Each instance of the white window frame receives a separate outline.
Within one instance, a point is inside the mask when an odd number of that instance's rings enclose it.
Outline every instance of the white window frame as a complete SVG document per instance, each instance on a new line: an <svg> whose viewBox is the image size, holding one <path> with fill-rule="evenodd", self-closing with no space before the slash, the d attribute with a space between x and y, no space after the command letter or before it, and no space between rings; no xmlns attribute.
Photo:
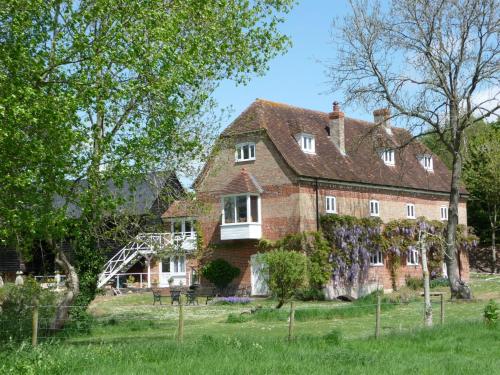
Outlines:
<svg viewBox="0 0 500 375"><path fill-rule="evenodd" d="M385 165L390 166L395 166L396 162L395 161L395 153L393 149L383 149L380 153L382 159Z"/></svg>
<svg viewBox="0 0 500 375"><path fill-rule="evenodd" d="M416 217L416 209L415 204L409 203L408 202L405 206L406 212L406 217L409 219L415 219Z"/></svg>
<svg viewBox="0 0 500 375"><path fill-rule="evenodd" d="M369 203L369 208L370 216L379 217L380 215L380 204L378 200L370 200ZM376 207L376 211L375 209Z"/></svg>
<svg viewBox="0 0 500 375"><path fill-rule="evenodd" d="M190 217L182 217L184 218L180 218L170 219L170 233L175 234L179 234L193 237L196 233L195 232L195 219ZM181 232L174 232L174 227L176 222L180 222L181 224ZM191 224L191 231L189 232L186 231L186 222L190 222Z"/></svg>
<svg viewBox="0 0 500 375"><path fill-rule="evenodd" d="M335 196L326 196L325 199L325 212L328 213L337 213L337 209L336 198Z"/></svg>
<svg viewBox="0 0 500 375"><path fill-rule="evenodd" d="M383 255L382 251L379 250L374 253L370 254L370 266L384 266L384 262Z"/></svg>
<svg viewBox="0 0 500 375"><path fill-rule="evenodd" d="M443 220L448 220L448 206L441 206L440 209L440 219Z"/></svg>
<svg viewBox="0 0 500 375"><path fill-rule="evenodd" d="M433 159L432 155L426 154L419 156L420 162L420 163L425 170L431 172L433 171Z"/></svg>
<svg viewBox="0 0 500 375"><path fill-rule="evenodd" d="M162 273L166 273L174 275L184 275L186 272L186 256L181 254L177 255L172 255L162 260L161 259L160 265L161 269L160 272ZM169 264L169 271L165 271L163 268L163 263L168 260ZM180 270L178 270L182 268L184 269ZM177 271L175 271L176 269L177 267Z"/></svg>
<svg viewBox="0 0 500 375"><path fill-rule="evenodd" d="M407 265L411 266L415 266L419 265L419 252L417 249L413 248L411 249L409 249L407 253Z"/></svg>
<svg viewBox="0 0 500 375"><path fill-rule="evenodd" d="M313 135L305 133L299 133L296 138L299 145L301 149L304 153L311 154L316 154L315 149L315 138Z"/></svg>
<svg viewBox="0 0 500 375"><path fill-rule="evenodd" d="M256 160L256 147L255 142L243 142L245 143L240 143L236 145L235 156L235 161L238 162L242 162ZM248 158L244 158L244 150L243 152L244 147L248 147Z"/></svg>
<svg viewBox="0 0 500 375"><path fill-rule="evenodd" d="M248 194L236 194L226 195L221 198L222 215L222 219L221 224L224 226L232 225L251 224L261 224L262 218L261 203L261 199L260 195L247 193ZM237 216L236 197L246 196L246 200L247 220L246 222L237 222L236 220ZM225 212L224 201L229 198L235 199L233 203L234 209L234 214L235 222L227 223L225 221ZM258 222L251 221L251 196L257 197L257 216Z"/></svg>

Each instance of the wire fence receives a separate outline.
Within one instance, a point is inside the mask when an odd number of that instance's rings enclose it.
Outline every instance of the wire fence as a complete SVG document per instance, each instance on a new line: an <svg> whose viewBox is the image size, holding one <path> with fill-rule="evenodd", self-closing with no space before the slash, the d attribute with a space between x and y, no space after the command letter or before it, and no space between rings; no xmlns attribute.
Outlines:
<svg viewBox="0 0 500 375"><path fill-rule="evenodd" d="M150 306L122 306L103 315L92 316L83 306L67 306L71 312L68 318L55 319L56 305L40 305L24 306L15 313L0 313L0 342L18 343L27 341L35 345L41 342L63 342L67 340L76 341L100 342L118 339L122 340L144 338L167 338L182 341L187 331L189 336L199 334L208 320L223 323L244 323L252 321L256 324L239 326L242 333L246 329L257 329L256 325L262 323L261 329L278 331L291 340L297 334L301 334L315 326L322 327L321 332L340 325L348 331L347 336L358 337L377 337L392 332L409 330L424 326L424 306L422 298L409 301L391 301L379 296L375 302L334 304L294 305L279 310L272 308L266 308L253 304L249 306L220 306L216 300L213 304L203 305L169 304ZM446 301L442 295L432 297L434 325L446 324ZM457 321L456 313L453 320Z"/></svg>

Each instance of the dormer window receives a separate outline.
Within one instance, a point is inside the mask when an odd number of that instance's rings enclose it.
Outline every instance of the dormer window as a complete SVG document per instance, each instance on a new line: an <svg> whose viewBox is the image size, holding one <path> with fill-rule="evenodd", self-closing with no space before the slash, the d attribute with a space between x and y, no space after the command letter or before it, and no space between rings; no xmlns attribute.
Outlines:
<svg viewBox="0 0 500 375"><path fill-rule="evenodd" d="M433 160L431 155L423 155L419 157L422 167L427 171L433 172Z"/></svg>
<svg viewBox="0 0 500 375"><path fill-rule="evenodd" d="M313 135L307 134L302 133L297 135L297 140L301 148L304 153L313 154L315 154L315 140Z"/></svg>
<svg viewBox="0 0 500 375"><path fill-rule="evenodd" d="M255 143L251 142L246 142L248 143L241 143L236 145L236 149L235 156L236 162L255 160Z"/></svg>
<svg viewBox="0 0 500 375"><path fill-rule="evenodd" d="M394 150L389 149L385 149L380 152L382 160L383 160L384 164L390 166L394 166L395 164L395 154Z"/></svg>

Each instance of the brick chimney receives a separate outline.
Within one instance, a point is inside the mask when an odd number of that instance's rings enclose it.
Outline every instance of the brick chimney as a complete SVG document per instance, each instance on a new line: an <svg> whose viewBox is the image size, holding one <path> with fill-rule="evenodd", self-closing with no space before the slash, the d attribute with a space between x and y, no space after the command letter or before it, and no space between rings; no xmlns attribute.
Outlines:
<svg viewBox="0 0 500 375"><path fill-rule="evenodd" d="M333 104L333 111L329 115L330 139L340 151L342 155L346 155L345 144L344 121L344 114L345 113L341 112L339 103L335 101Z"/></svg>
<svg viewBox="0 0 500 375"><path fill-rule="evenodd" d="M375 125L381 125L388 134L392 134L390 119L391 115L391 112L389 108L382 108L373 111L374 121Z"/></svg>

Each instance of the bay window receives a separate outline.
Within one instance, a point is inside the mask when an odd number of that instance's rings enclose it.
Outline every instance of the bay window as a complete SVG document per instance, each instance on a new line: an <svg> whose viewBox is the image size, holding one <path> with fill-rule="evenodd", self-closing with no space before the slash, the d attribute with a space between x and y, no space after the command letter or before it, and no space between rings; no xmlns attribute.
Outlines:
<svg viewBox="0 0 500 375"><path fill-rule="evenodd" d="M223 197L223 213L222 224L254 223L260 223L259 202L259 195L244 194L242 195L236 195Z"/></svg>

